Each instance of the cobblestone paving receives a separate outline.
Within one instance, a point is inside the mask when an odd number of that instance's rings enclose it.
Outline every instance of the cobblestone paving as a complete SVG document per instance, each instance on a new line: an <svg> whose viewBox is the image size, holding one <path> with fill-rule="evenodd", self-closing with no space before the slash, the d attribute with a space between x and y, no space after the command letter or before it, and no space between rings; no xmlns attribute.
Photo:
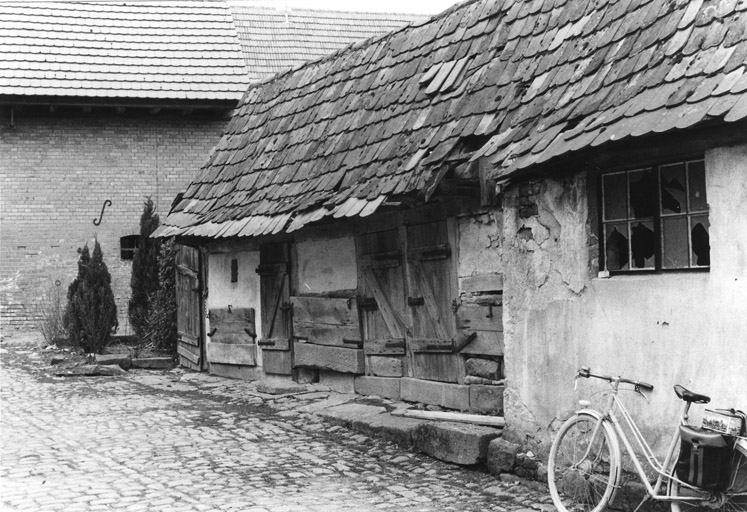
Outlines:
<svg viewBox="0 0 747 512"><path fill-rule="evenodd" d="M245 383L191 374L133 371L122 377L55 377L40 364L38 352L11 347L1 349L3 366L0 375L1 414L0 419L0 510L59 511L275 511L507 511L552 510L545 492L509 479L502 480L482 472L447 464L325 422L312 414L282 406L290 398L282 398L270 409L261 397L241 393ZM201 385L190 384L190 376L196 376Z"/></svg>

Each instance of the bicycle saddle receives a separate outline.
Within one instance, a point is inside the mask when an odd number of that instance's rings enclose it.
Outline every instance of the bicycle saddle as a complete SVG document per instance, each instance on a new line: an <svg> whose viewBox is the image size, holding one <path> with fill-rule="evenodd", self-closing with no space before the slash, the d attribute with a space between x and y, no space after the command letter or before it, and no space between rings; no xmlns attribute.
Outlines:
<svg viewBox="0 0 747 512"><path fill-rule="evenodd" d="M705 395L694 393L688 390L680 385L675 385L674 390L678 397L686 402L702 404L706 404L710 402L711 398Z"/></svg>

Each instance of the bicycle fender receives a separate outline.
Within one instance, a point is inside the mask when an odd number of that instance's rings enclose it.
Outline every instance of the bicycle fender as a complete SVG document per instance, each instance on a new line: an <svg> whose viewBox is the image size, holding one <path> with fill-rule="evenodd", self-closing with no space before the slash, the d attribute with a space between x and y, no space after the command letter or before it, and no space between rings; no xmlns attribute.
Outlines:
<svg viewBox="0 0 747 512"><path fill-rule="evenodd" d="M577 411L573 414L578 415L580 415L585 414L593 417L598 420L605 420L605 418L599 411L592 409L582 409Z"/></svg>

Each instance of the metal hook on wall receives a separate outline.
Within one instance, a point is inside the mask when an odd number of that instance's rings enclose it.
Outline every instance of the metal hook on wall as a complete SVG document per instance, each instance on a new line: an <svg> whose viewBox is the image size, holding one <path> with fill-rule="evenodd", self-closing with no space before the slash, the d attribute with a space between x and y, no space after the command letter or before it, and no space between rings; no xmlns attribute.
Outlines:
<svg viewBox="0 0 747 512"><path fill-rule="evenodd" d="M112 205L112 201L108 199L106 199L102 207L101 213L99 218L93 220L93 224L97 226L101 224L103 218L104 212L107 206L111 206Z"/></svg>

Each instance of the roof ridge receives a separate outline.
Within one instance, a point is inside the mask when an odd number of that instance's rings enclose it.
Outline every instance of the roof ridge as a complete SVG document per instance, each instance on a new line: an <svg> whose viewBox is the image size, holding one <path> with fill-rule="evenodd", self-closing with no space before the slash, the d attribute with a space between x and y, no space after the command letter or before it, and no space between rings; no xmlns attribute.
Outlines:
<svg viewBox="0 0 747 512"><path fill-rule="evenodd" d="M286 11L276 7L262 6L242 5L240 0L225 0L230 7L241 7L247 9L254 9L270 11L282 14L286 12L305 13L345 14L358 14L390 16L414 16L426 18L432 17L427 14L412 12L378 11L365 11L347 10L325 9L297 8L292 8Z"/></svg>
<svg viewBox="0 0 747 512"><path fill-rule="evenodd" d="M441 19L452 14L458 10L462 9L485 0L466 0L450 7L441 13L437 14L418 24L410 23L392 31L382 35L373 36L363 40L351 43L340 49L316 59L310 60L298 65L279 72L267 78L251 84L247 89L247 93L257 87L264 86L281 79L290 73L294 73L313 65L317 65L330 60L334 60L345 53L353 50L357 50L371 46L376 42L390 38L403 31L413 27L424 26L431 23L435 23Z"/></svg>

